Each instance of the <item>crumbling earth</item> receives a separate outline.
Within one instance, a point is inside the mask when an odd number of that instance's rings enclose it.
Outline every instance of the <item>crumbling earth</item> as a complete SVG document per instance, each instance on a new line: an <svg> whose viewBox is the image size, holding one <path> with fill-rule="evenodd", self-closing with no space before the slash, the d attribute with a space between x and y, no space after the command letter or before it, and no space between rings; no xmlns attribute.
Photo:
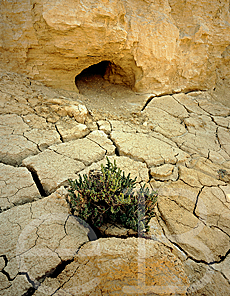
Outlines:
<svg viewBox="0 0 230 296"><path fill-rule="evenodd" d="M128 90L126 91L120 86L110 95L116 86L107 84L106 91L109 95L97 107L93 99L92 90L90 95L51 89L17 74L1 72L0 77L0 163L0 236L0 295L34 295L38 296L51 295L189 295L228 295L230 291L230 191L230 109L214 101L210 92L198 92L182 93L157 97L146 95L145 101L137 99L138 95ZM156 216L150 221L150 231L151 239L135 238L124 239L113 237L89 241L89 233L69 211L66 186L68 178L76 178L79 173L86 173L91 169L99 169L101 163L105 163L107 155L111 160L116 159L117 165L140 183L147 182L150 187L158 190L159 198L155 212ZM94 95L100 97L101 93L97 90ZM124 96L121 109L122 91Z"/></svg>

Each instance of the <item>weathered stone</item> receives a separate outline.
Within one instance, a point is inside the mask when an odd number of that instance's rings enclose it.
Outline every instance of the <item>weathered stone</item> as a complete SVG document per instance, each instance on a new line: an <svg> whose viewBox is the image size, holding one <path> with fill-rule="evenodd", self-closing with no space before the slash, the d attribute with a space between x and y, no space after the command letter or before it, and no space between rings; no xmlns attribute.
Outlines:
<svg viewBox="0 0 230 296"><path fill-rule="evenodd" d="M44 130L48 129L52 129L53 126L47 122L45 118L42 117L37 115L33 112L31 112L31 114L24 115L22 118L23 118L23 120L30 128L35 129L42 129Z"/></svg>
<svg viewBox="0 0 230 296"><path fill-rule="evenodd" d="M96 241L87 243L80 249L73 262L69 264L59 276L55 279L46 279L38 289L44 293L49 291L53 291L54 295L65 295L78 293L80 295L101 295L108 294L126 295L130 293L134 295L139 295L152 294L159 295L163 292L166 295L185 295L189 282L185 275L181 261L172 254L169 248L158 242L150 240L130 238L127 239L112 238L108 239L100 239ZM57 288L58 292L54 293Z"/></svg>
<svg viewBox="0 0 230 296"><path fill-rule="evenodd" d="M26 275L17 275L13 282L6 280L6 276L4 276L4 282L1 282L1 286L4 289L0 290L0 295L2 296L21 295L25 294L28 290L32 288L32 284L28 282ZM0 275L1 277L1 273Z"/></svg>
<svg viewBox="0 0 230 296"><path fill-rule="evenodd" d="M160 197L158 200L158 210L156 213L161 225L163 228L167 238L172 242L176 243L187 254L196 260L202 260L208 263L219 260L223 256L225 256L230 247L229 236L218 229L207 225L193 214L193 209L195 209L196 200L196 196L192 190L191 187L187 186L187 191L178 183L168 190L159 192ZM197 194L198 196L199 190Z"/></svg>
<svg viewBox="0 0 230 296"><path fill-rule="evenodd" d="M203 188L199 196L196 208L195 213L199 218L203 220L206 225L217 227L230 236L230 203L227 196L225 194L220 188L216 187L209 187L207 188ZM230 191L230 187L228 184L228 191Z"/></svg>
<svg viewBox="0 0 230 296"><path fill-rule="evenodd" d="M0 146L0 158L1 162L8 164L14 165L18 165L21 164L22 160L28 156L33 155L38 153L39 151L36 144L32 142L27 140L24 136L18 135L6 135L8 136L3 136L1 137Z"/></svg>
<svg viewBox="0 0 230 296"><path fill-rule="evenodd" d="M132 122L126 122L118 120L110 120L110 124L111 124L112 131L117 131L131 133L143 132L143 128L142 130L141 127L131 123Z"/></svg>
<svg viewBox="0 0 230 296"><path fill-rule="evenodd" d="M57 131L54 129L55 128L46 130L40 129L34 129L28 132L25 132L24 134L25 138L26 138L32 142L37 144L40 150L42 151L49 147L51 145L61 143L60 136Z"/></svg>
<svg viewBox="0 0 230 296"><path fill-rule="evenodd" d="M101 160L105 156L106 152L107 151L99 146L99 145L92 141L86 138L82 139L80 139L71 141L69 142L51 146L48 148L50 149L61 155L66 156L69 158L74 160L83 162L85 165L89 165L94 162Z"/></svg>
<svg viewBox="0 0 230 296"><path fill-rule="evenodd" d="M0 272L0 288L1 286L0 291L0 295L2 295L4 294L1 294L1 290L3 290L9 287L10 286L10 282L8 281L7 276Z"/></svg>
<svg viewBox="0 0 230 296"><path fill-rule="evenodd" d="M101 147L106 150L106 155L111 155L115 154L115 146L114 146L112 141L108 138L104 132L102 131L96 130L98 131L94 131L87 136L87 138L96 143Z"/></svg>
<svg viewBox="0 0 230 296"><path fill-rule="evenodd" d="M41 196L37 188L29 171L25 168L16 168L0 163L0 206L1 210L5 210L14 206L26 203L35 200Z"/></svg>
<svg viewBox="0 0 230 296"><path fill-rule="evenodd" d="M219 271L225 275L225 276L228 280L229 282L230 278L230 268L229 270L230 262L230 253L222 262L218 263L212 265L214 269L218 270Z"/></svg>
<svg viewBox="0 0 230 296"><path fill-rule="evenodd" d="M207 158L210 150L217 152L221 154L221 148L216 138L216 133L213 131L208 131L208 129L199 131L201 132L196 132L196 130L194 126L190 126L190 132L181 136L182 137L174 137L173 139L178 145L181 149L191 154L197 153ZM200 129L202 128L200 125Z"/></svg>
<svg viewBox="0 0 230 296"><path fill-rule="evenodd" d="M97 123L99 127L99 129L106 133L106 134L110 134L111 130L111 125L109 121L101 120L100 119Z"/></svg>
<svg viewBox="0 0 230 296"><path fill-rule="evenodd" d="M152 135L141 134L137 134L118 132L112 132L111 135L112 140L114 141L119 151L120 155L128 156L136 160L142 161L147 163L148 167L164 164L165 163L174 164L186 161L187 158L189 158L189 155L178 148L171 147L170 145L151 136Z"/></svg>
<svg viewBox="0 0 230 296"><path fill-rule="evenodd" d="M88 67L99 62L108 60L112 63L106 72L106 78L113 83L125 83L139 91L159 94L200 89L212 89L218 80L225 84L229 81L229 72L228 68L229 58L228 48L229 42L229 7L227 2L211 2L207 0L197 3L189 2L183 3L174 0L153 2L131 1L118 0L111 2L96 3L92 1L85 3L62 0L58 2L54 1L45 2L38 0L36 7L31 3L25 0L16 3L6 2L2 3L1 16L4 21L1 26L2 35L1 50L1 68L10 71L16 71L42 81L48 85L75 91L75 76ZM20 30L20 36L16 33L13 28Z"/></svg>
<svg viewBox="0 0 230 296"><path fill-rule="evenodd" d="M184 122L189 132L195 134L200 132L201 133L205 131L207 134L207 132L211 134L216 132L216 126L213 122L210 116L205 115L201 115L191 114L191 116L190 117L185 119Z"/></svg>
<svg viewBox="0 0 230 296"><path fill-rule="evenodd" d="M87 135L90 132L85 124L78 123L74 120L67 117L66 117L57 122L56 125L57 129L61 136L64 142L77 139L82 138Z"/></svg>
<svg viewBox="0 0 230 296"><path fill-rule="evenodd" d="M153 98L149 104L148 103L147 109L153 107L164 110L165 111L171 115L178 118L183 119L187 117L188 117L188 113L182 104L178 103L177 100L175 100L173 96L160 96L162 97L157 97Z"/></svg>
<svg viewBox="0 0 230 296"><path fill-rule="evenodd" d="M15 114L7 114L3 115L0 115L0 129L1 135L8 135L12 134L17 135L23 135L24 132L30 130L30 127L23 121L21 117ZM4 133L4 128L9 129L10 127L9 133Z"/></svg>
<svg viewBox="0 0 230 296"><path fill-rule="evenodd" d="M186 129L185 129L184 125L181 124L181 120L178 118L176 118L165 111L155 107L151 105L151 102L146 108L143 113L146 114L148 118L147 123L148 127L149 127L156 132L162 133L165 136L169 138L180 136L186 133ZM161 103L164 104L162 99Z"/></svg>
<svg viewBox="0 0 230 296"><path fill-rule="evenodd" d="M46 194L48 194L52 192L62 185L69 183L66 181L70 178L76 179L76 174L84 168L84 164L81 162L68 157L64 155L62 155L50 150L46 150L41 153L35 156L29 157L23 160L23 165L26 166L30 170L36 173L39 179Z"/></svg>
<svg viewBox="0 0 230 296"><path fill-rule="evenodd" d="M229 292L229 284L225 277L219 272L214 270L212 265L210 266L206 264L202 263L197 263L190 259L187 259L184 264L185 271L191 283L191 284L187 291L187 295L192 296L215 295L226 296Z"/></svg>
<svg viewBox="0 0 230 296"><path fill-rule="evenodd" d="M213 119L216 124L225 128L230 128L230 117L228 116L229 117L214 116L213 115Z"/></svg>
<svg viewBox="0 0 230 296"><path fill-rule="evenodd" d="M197 195L199 194L200 188L196 187L192 187L187 184L186 184L180 180L177 180L179 181L165 183L159 182L161 183L161 187L159 187L158 192L160 200L161 201L163 201L165 196L166 197L170 198L181 207L185 208L188 211L192 213L195 207L197 199Z"/></svg>
<svg viewBox="0 0 230 296"><path fill-rule="evenodd" d="M4 269L2 268L4 268L6 264L4 258L2 257L0 257L0 271Z"/></svg>
<svg viewBox="0 0 230 296"><path fill-rule="evenodd" d="M166 164L158 167L153 167L150 169L150 173L155 180L172 180L176 181L176 180L178 177L178 169L177 167L170 164Z"/></svg>
<svg viewBox="0 0 230 296"><path fill-rule="evenodd" d="M0 128L0 133L1 137L0 146L0 157L1 161L7 164L17 165L20 164L23 159L28 156L38 153L37 145L30 141L29 141L23 136L26 131L30 131L30 127L23 121L21 117L15 114L6 114L4 115L0 115L0 121L1 119Z"/></svg>
<svg viewBox="0 0 230 296"><path fill-rule="evenodd" d="M216 102L210 102L209 100L201 99L199 101L198 99L199 105L199 106L207 112L212 115L219 116L224 116L222 117L229 116L230 114L230 108L229 108L225 106L220 103Z"/></svg>
<svg viewBox="0 0 230 296"><path fill-rule="evenodd" d="M133 231L132 229L128 229L119 225L113 225L108 223L103 225L99 228L99 230L103 237L113 237L126 238L132 236L137 236L137 232Z"/></svg>
<svg viewBox="0 0 230 296"><path fill-rule="evenodd" d="M216 179L220 179L220 171L227 162L224 159L222 165L218 164L218 159L219 161L221 156L221 155L215 153L215 155L212 150L211 152L210 150L209 158L211 159L207 159L203 157L198 156L191 159L186 163L186 165L188 168L192 168L198 171L200 171L207 175L212 177ZM230 174L230 170L227 168L225 168L226 172L226 174ZM222 178L221 179L222 181L226 181ZM217 163L214 162L215 159ZM214 156L216 157L214 159L213 155Z"/></svg>
<svg viewBox="0 0 230 296"><path fill-rule="evenodd" d="M12 114L25 115L33 112L33 109L29 106L28 102L23 102L17 98L13 95L10 95L10 93L5 93L1 87L2 90L0 92L0 114Z"/></svg>
<svg viewBox="0 0 230 296"><path fill-rule="evenodd" d="M77 122L84 124L86 120L88 113L88 112L87 108L83 105L79 104L78 106L74 105L64 107L70 117L74 117Z"/></svg>
<svg viewBox="0 0 230 296"><path fill-rule="evenodd" d="M219 127L218 130L218 138L220 142L221 147L225 150L228 155L230 156L230 134L229 130L221 127Z"/></svg>
<svg viewBox="0 0 230 296"><path fill-rule="evenodd" d="M218 180L202 172L188 168L187 168L183 166L179 166L179 178L187 184L193 187L213 186L224 185L224 184L225 183L220 180Z"/></svg>
<svg viewBox="0 0 230 296"><path fill-rule="evenodd" d="M38 284L37 280L44 276L51 271L56 269L61 262L72 259L74 255L81 245L88 241L87 230L73 217L68 214L68 207L65 200L66 193L61 189L48 197L30 204L16 207L0 214L2 223L1 226L0 256L4 256L7 260L7 265L4 269L9 275L12 280L10 282L7 277L1 278L2 283L1 287L5 294L0 295L22 295L28 291L32 283ZM4 289L9 285L10 289Z"/></svg>
<svg viewBox="0 0 230 296"><path fill-rule="evenodd" d="M149 236L150 236L152 240L157 241L170 248L175 255L177 256L179 252L177 251L175 247L166 237L163 232L163 230L159 224L156 217L157 216L153 217L152 217L148 225L149 225L148 237ZM178 257L181 257L181 253L180 256Z"/></svg>
<svg viewBox="0 0 230 296"><path fill-rule="evenodd" d="M158 243L151 246L145 273L139 273L132 263L138 260L138 253L132 252L133 246L139 244L140 240L133 238L133 244L126 243L129 239L117 241L111 245L109 239L103 239L103 252L95 254L95 244L91 252L88 247L88 231L81 228L73 216L69 215L69 208L66 202L68 192L63 187L46 199L36 201L31 191L35 186L29 172L24 168L15 168L0 163L0 175L4 176L0 183L0 197L3 201L3 210L7 210L0 214L0 295L28 295L33 286L39 289L33 294L37 296L53 295L72 295L130 294L169 294L176 295L186 293L190 296L205 295L227 295L229 290L229 226L230 184L229 125L228 109L213 102L215 92L195 92L152 98L155 94L138 95L133 93L132 101L126 102L126 95L116 100L116 84L111 95L115 107L119 105L127 114L138 106L145 111L131 113L129 120L125 117L126 122L120 121L120 113L114 109L115 115L110 115L110 103L104 98L107 113L97 115L100 120L96 123L90 108L90 115L84 119L90 133L86 138L60 144L60 136L75 137L70 125L61 129L59 123L70 122L75 126L85 126L76 122L77 116L82 115L79 108L87 99L77 93L47 88L43 84L16 74L0 72L0 126L1 144L7 141L8 153L20 143L12 144L14 137L38 146L37 155L26 158L23 163L38 177L47 194L67 182L68 178L76 179L79 174L88 173L90 169L100 169L101 163L106 164L106 155L113 153L117 144L117 155L109 156L110 162L116 160L117 166L139 182L147 183L149 189L156 187L159 195L158 204L154 209L156 216L150 222L149 241ZM178 272L184 277L184 270L174 262L177 257L181 260L191 284L179 285ZM105 235L135 235L126 230L108 227ZM146 287L137 292L138 274L146 274ZM158 267L158 260L164 259L164 250L168 250L173 257ZM120 74L107 73L107 78L116 82ZM151 131L149 127L154 123L159 128L158 132ZM152 283L155 279L158 286L160 290L152 290ZM123 285L135 286L132 291L123 289ZM168 289L168 273L174 279ZM84 255L69 263L77 253ZM151 117L147 118L147 110L154 109ZM175 174L177 167L180 167L178 182ZM150 171L159 181L149 179ZM12 157L13 164L20 164L17 158ZM161 250L151 257L153 249ZM21 161L27 157L26 153L20 156ZM181 127L186 128L185 134L181 134ZM38 149L44 149L52 146L41 153ZM177 157L183 162L179 166ZM110 140L111 131L114 144ZM129 104L135 107L126 109ZM57 139L59 145L53 145ZM117 253L122 248L122 255ZM17 201L13 200L17 195Z"/></svg>
<svg viewBox="0 0 230 296"><path fill-rule="evenodd" d="M225 165L226 162L229 161L229 157L227 153L223 150L218 152L221 152L219 153L215 151L211 150L210 149L209 158L213 163L215 163L221 165L221 164Z"/></svg>
<svg viewBox="0 0 230 296"><path fill-rule="evenodd" d="M174 99L184 106L188 112L193 113L200 115L205 114L207 115L208 113L204 111L204 110L200 108L197 101L191 96L189 94L187 95L183 93L178 93L180 94L175 94L173 95Z"/></svg>

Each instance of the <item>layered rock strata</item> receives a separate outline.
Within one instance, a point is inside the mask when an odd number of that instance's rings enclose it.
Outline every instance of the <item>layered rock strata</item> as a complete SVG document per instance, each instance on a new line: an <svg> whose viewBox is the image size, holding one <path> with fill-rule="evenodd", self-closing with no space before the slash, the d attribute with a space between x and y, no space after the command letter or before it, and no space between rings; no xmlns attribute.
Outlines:
<svg viewBox="0 0 230 296"><path fill-rule="evenodd" d="M178 1L173 0L153 1L138 1L120 0L99 2L94 0L86 1L69 1L65 0L55 1L36 0L30 1L23 0L15 1L1 1L1 38L0 48L1 52L0 61L3 69L25 74L32 78L39 80L50 86L70 90L76 90L75 77L87 68L102 62L100 70L95 72L101 75L105 74L105 78L113 83L125 84L140 92L151 92L155 94L171 93L201 89L205 90L217 87L226 95L229 84L229 47L230 33L229 4L228 0L220 1Z"/></svg>

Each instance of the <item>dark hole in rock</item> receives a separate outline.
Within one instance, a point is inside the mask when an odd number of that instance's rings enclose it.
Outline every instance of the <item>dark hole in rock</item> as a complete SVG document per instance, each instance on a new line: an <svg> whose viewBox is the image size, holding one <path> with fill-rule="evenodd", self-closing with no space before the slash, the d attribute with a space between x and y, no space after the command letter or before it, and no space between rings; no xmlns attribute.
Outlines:
<svg viewBox="0 0 230 296"><path fill-rule="evenodd" d="M80 74L75 77L75 83L80 92L85 95L89 94L89 89L101 92L102 88L107 88L109 82L111 86L112 85L127 87L130 89L134 86L134 79L135 81L134 75L129 74L123 69L119 66L110 61L102 61L96 64L94 64L83 70Z"/></svg>
<svg viewBox="0 0 230 296"><path fill-rule="evenodd" d="M76 85L78 81L82 79L89 78L93 77L98 75L102 77L104 76L107 69L107 68L111 66L111 62L107 61L103 61L97 64L92 65L85 69L78 75L77 75L75 79Z"/></svg>
<svg viewBox="0 0 230 296"><path fill-rule="evenodd" d="M93 80L98 78L102 78L111 66L112 63L109 61L102 61L102 62L92 65L85 69L78 75L75 78L75 83L77 87L81 87L81 82L87 82L93 81Z"/></svg>

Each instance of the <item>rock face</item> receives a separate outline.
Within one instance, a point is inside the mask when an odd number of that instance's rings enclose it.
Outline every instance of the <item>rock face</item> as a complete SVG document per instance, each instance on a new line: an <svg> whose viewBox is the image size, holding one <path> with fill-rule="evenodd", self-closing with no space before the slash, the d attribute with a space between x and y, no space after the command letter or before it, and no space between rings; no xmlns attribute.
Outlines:
<svg viewBox="0 0 230 296"><path fill-rule="evenodd" d="M35 0L31 1L23 0L15 1L1 1L1 68L25 74L57 88L76 90L75 77L88 67L104 61L103 67L106 79L114 83L126 84L141 92L151 92L157 94L177 92L183 90L207 89L214 88L218 81L218 86L227 86L230 80L229 63L229 45L230 35L229 4L227 0L221 1L189 1L173 0L143 1L119 0L98 2L94 0L86 1L69 1L65 0L55 1Z"/></svg>

